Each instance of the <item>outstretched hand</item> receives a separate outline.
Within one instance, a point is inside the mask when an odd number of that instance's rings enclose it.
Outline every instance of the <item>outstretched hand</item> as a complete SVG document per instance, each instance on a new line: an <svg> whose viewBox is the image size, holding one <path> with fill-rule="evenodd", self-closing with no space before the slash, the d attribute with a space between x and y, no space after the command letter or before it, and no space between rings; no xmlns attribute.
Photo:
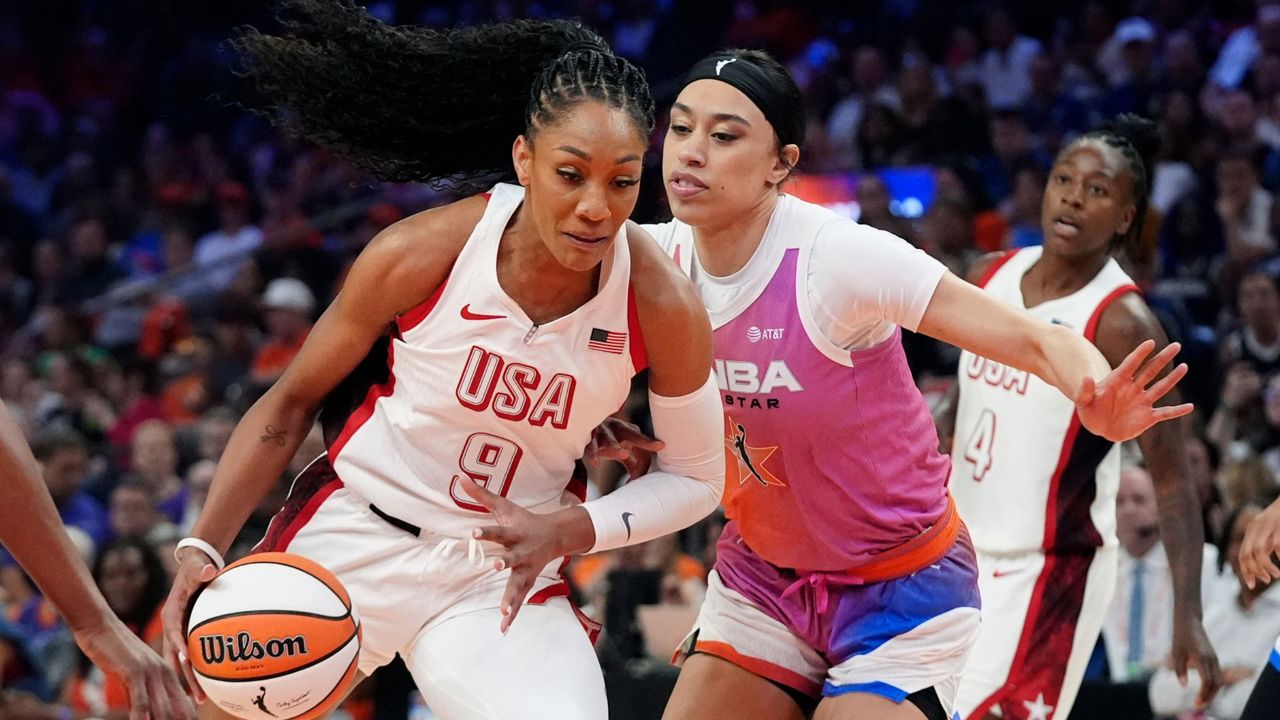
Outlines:
<svg viewBox="0 0 1280 720"><path fill-rule="evenodd" d="M581 513L589 527L590 520L585 511L577 507L548 514L536 514L470 480L462 480L461 485L471 498L489 510L497 524L479 527L473 532L476 539L495 543L503 547L503 551L493 559L493 568L498 571L509 569L510 573L500 606L502 617L500 629L504 635L513 622L540 573L552 561L568 553L565 533L556 519L566 513Z"/></svg>
<svg viewBox="0 0 1280 720"><path fill-rule="evenodd" d="M1098 383L1086 376L1074 399L1082 424L1091 432L1114 442L1125 441L1138 436L1157 423L1187 415L1194 409L1190 402L1174 406L1156 407L1157 402L1173 389L1187 371L1187 364L1179 364L1163 378L1156 380L1162 369L1168 365L1180 350L1180 343L1171 343L1153 357L1148 358L1155 346L1154 340L1147 340L1132 351L1118 366Z"/></svg>

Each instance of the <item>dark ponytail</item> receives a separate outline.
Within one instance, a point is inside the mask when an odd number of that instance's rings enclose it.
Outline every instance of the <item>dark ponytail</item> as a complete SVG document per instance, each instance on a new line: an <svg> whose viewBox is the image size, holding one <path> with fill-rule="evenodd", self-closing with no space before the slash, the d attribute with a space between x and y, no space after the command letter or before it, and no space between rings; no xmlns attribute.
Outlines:
<svg viewBox="0 0 1280 720"><path fill-rule="evenodd" d="M233 41L273 120L331 150L387 181L424 182L466 191L499 179L512 179L511 144L515 137L553 123L562 110L588 97L627 111L646 135L653 125L653 106L643 72L616 55L599 35L578 23L564 20L523 20L472 27L443 29L385 25L349 0L282 0L285 33L277 37L248 27Z"/></svg>
<svg viewBox="0 0 1280 720"><path fill-rule="evenodd" d="M1134 221L1125 235L1117 235L1112 246L1131 245L1133 241L1140 238L1149 203L1150 192L1154 169L1154 160L1161 144L1156 124L1148 119L1129 112L1115 117L1083 135L1075 144L1086 139L1096 139L1119 151L1127 162L1132 181L1132 191L1136 212Z"/></svg>

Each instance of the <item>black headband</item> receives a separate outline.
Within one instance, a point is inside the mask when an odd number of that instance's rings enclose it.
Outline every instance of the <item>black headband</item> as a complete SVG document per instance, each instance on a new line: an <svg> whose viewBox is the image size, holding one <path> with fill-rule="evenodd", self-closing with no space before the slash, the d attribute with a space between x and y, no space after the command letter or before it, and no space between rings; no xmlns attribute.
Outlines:
<svg viewBox="0 0 1280 720"><path fill-rule="evenodd" d="M787 110L791 102L787 89L750 59L729 54L715 54L704 59L693 66L685 77L682 88L698 80L712 79L727 83L742 92L758 107L774 129L782 145L801 144L805 129L790 119L795 115Z"/></svg>

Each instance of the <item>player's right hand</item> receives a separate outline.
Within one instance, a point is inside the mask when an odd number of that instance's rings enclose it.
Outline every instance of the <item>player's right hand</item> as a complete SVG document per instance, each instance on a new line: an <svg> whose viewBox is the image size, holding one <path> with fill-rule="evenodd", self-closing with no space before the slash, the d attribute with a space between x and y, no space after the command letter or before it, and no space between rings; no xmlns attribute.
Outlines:
<svg viewBox="0 0 1280 720"><path fill-rule="evenodd" d="M192 600L196 592L215 577L218 571L211 559L197 548L184 548L171 591L162 610L164 633L165 657L185 678L193 696L201 703L207 698L196 680L186 653L187 648L185 627Z"/></svg>
<svg viewBox="0 0 1280 720"><path fill-rule="evenodd" d="M1149 339L1140 344L1113 370L1098 382L1086 375L1074 399L1078 415L1083 426L1093 433L1113 442L1121 442L1137 437L1156 423L1187 415L1195 409L1189 402L1174 406L1157 406L1158 401L1173 389L1187 372L1187 364L1180 364L1162 378L1157 379L1161 370L1169 364L1181 349L1180 343L1173 342L1149 359L1156 342Z"/></svg>
<svg viewBox="0 0 1280 720"><path fill-rule="evenodd" d="M665 443L646 435L635 425L614 417L609 417L593 430L591 440L585 449L583 459L592 466L598 466L601 458L617 460L624 466L630 478L638 477L648 472L652 461L652 454L665 448Z"/></svg>
<svg viewBox="0 0 1280 720"><path fill-rule="evenodd" d="M127 684L131 720L192 720L196 717L195 708L183 688L178 676L163 660L122 623L117 620L94 627L77 630L74 634L76 642L90 660L105 672L119 678Z"/></svg>
<svg viewBox="0 0 1280 720"><path fill-rule="evenodd" d="M1239 554L1239 562L1241 577L1252 590L1259 583L1267 584L1280 578L1280 565L1277 565L1276 554L1280 552L1280 500L1277 500L1253 519L1247 526Z"/></svg>

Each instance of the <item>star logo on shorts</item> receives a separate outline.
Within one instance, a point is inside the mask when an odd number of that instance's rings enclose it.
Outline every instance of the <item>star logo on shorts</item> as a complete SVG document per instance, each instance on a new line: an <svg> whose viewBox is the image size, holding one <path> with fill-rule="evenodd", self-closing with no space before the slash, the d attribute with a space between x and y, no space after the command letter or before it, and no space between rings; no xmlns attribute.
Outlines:
<svg viewBox="0 0 1280 720"><path fill-rule="evenodd" d="M1034 703L1030 701L1023 701L1024 706L1028 712L1028 716L1027 720L1050 720L1054 707L1045 703L1043 693L1038 693Z"/></svg>

